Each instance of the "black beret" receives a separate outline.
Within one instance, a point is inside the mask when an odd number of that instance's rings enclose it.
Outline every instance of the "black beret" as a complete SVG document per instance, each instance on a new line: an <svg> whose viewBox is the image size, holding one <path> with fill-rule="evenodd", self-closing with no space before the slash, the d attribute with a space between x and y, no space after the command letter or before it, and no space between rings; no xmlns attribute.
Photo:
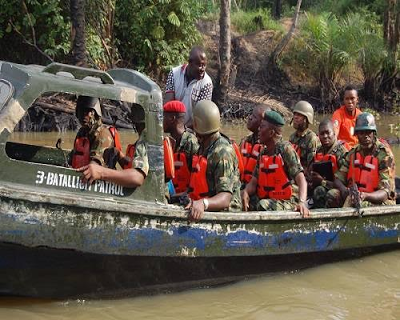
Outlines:
<svg viewBox="0 0 400 320"><path fill-rule="evenodd" d="M282 116L282 115L275 111L266 111L264 115L264 120L268 122L277 126L284 126L285 122L283 117Z"/></svg>

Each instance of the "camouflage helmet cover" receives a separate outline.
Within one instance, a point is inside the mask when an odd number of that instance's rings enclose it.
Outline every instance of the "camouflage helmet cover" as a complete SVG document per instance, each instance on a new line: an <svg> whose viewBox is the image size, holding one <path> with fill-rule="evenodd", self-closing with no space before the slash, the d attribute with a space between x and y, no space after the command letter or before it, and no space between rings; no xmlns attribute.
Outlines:
<svg viewBox="0 0 400 320"><path fill-rule="evenodd" d="M367 112L363 112L357 117L354 131L356 134L356 132L365 130L369 131L373 131L377 132L377 130L374 116L371 114Z"/></svg>
<svg viewBox="0 0 400 320"><path fill-rule="evenodd" d="M196 133L204 135L213 133L219 131L220 127L220 113L218 108L216 104L209 100L202 100L195 105L193 112L193 128Z"/></svg>
<svg viewBox="0 0 400 320"><path fill-rule="evenodd" d="M294 107L293 112L297 112L297 113L301 114L307 118L309 124L313 124L314 112L312 105L309 102L305 101L300 101L296 103Z"/></svg>

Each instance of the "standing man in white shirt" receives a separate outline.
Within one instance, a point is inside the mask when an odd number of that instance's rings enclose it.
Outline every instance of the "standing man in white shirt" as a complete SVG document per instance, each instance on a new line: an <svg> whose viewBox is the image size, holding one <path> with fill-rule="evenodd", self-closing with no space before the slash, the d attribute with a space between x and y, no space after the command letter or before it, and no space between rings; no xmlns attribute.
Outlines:
<svg viewBox="0 0 400 320"><path fill-rule="evenodd" d="M176 67L171 70L168 76L166 86L165 99L164 103L173 100L178 100L184 103L186 107L185 123L187 127L192 127L192 120L193 108L195 107L196 103L202 100L211 100L213 87L212 81L208 74L205 72L207 61L206 55L203 48L196 46L191 49L188 64L184 64Z"/></svg>

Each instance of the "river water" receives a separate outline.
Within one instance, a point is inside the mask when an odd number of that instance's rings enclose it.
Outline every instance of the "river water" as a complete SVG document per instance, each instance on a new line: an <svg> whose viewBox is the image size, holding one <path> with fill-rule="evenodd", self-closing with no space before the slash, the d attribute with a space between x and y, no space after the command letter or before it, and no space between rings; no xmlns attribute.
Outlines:
<svg viewBox="0 0 400 320"><path fill-rule="evenodd" d="M167 319L274 319L278 320L317 319L339 320L341 319L400 320L400 250L354 260L324 265L301 271L290 273L275 274L216 288L207 288L155 296L109 300L77 300L55 301L0 297L0 319L42 319L46 320L57 319L85 320L94 319ZM31 143L38 141L43 145L54 145L58 137L63 137L65 148L70 148L74 137L74 133L14 133L12 140ZM390 131L390 124L399 123L399 117L388 117L382 116L378 126L379 136L392 137L397 134ZM222 131L238 140L248 133L243 124L225 124ZM392 147L398 164L396 173L400 176L400 145ZM135 139L131 132L122 132L123 145ZM285 138L294 130L288 127L285 131Z"/></svg>

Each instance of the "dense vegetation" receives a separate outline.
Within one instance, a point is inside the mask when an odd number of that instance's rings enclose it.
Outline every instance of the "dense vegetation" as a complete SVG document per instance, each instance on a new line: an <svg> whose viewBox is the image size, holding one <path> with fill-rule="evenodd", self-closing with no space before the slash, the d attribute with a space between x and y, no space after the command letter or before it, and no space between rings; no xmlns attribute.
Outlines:
<svg viewBox="0 0 400 320"><path fill-rule="evenodd" d="M395 4L394 12L399 12L399 0L303 0L299 31L278 61L278 65L284 73L290 67L303 74L317 91L321 100L328 108L338 96L338 91L350 73L359 73L364 90L363 94L373 107L379 106L398 111L400 94L397 88L399 83L398 34L396 48L389 46L385 29L385 14L388 4ZM82 0L85 4L85 31L87 60L90 66L105 69L116 66L127 66L160 77L172 66L185 61L192 44L201 43L201 37L194 23L201 18L218 19L219 11L218 2L214 0ZM22 63L33 63L46 64L52 61L72 63L70 1L46 0L0 0L0 59ZM277 41L285 32L277 17L292 17L297 0L234 0L232 4L232 28L241 35L263 29L276 31Z"/></svg>

